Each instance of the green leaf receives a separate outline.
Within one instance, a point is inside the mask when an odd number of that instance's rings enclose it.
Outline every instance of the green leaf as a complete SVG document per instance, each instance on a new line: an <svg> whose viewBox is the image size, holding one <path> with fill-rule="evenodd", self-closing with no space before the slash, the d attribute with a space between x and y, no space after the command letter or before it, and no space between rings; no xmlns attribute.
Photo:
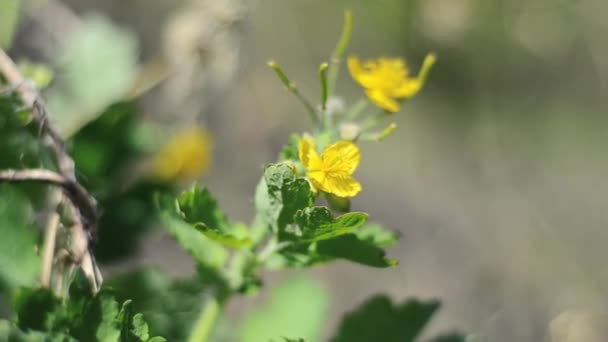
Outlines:
<svg viewBox="0 0 608 342"><path fill-rule="evenodd" d="M132 328L131 333L141 341L145 342L149 340L150 339L149 334L149 329L148 325L144 319L143 314L139 313L135 315L134 314L132 321Z"/></svg>
<svg viewBox="0 0 608 342"><path fill-rule="evenodd" d="M230 224L225 214L221 212L217 204L217 202L211 195L207 188L201 187L196 184L194 184L191 189L182 192L178 198L179 207L184 216L185 221L189 223L194 224L201 222L209 226L219 229L226 229L230 227Z"/></svg>
<svg viewBox="0 0 608 342"><path fill-rule="evenodd" d="M192 325L200 311L200 306L203 301L210 279L201 279L197 277L185 280L172 280L163 272L153 269L143 269L135 272L123 274L108 280L109 285L116 289L116 298L121 301L128 299L133 299L133 311L142 313L149 324L149 335L163 335L168 341L186 341ZM135 326L137 313L133 318L133 326Z"/></svg>
<svg viewBox="0 0 608 342"><path fill-rule="evenodd" d="M217 202L206 188L202 188L195 184L191 189L183 192L178 198L179 210L183 213L183 217L185 221L193 226L208 238L230 248L243 248L251 245L251 239L247 236L247 232L243 230L238 231L242 236L235 236L236 231L224 213L218 207Z"/></svg>
<svg viewBox="0 0 608 342"><path fill-rule="evenodd" d="M285 336L297 336L309 341L320 341L323 328L326 321L329 300L329 296L326 289L310 278L296 277L283 283L271 291L271 297L266 305L254 309L247 313L240 331L240 342L253 342L266 341L270 339Z"/></svg>
<svg viewBox="0 0 608 342"><path fill-rule="evenodd" d="M155 210L153 194L168 186L140 178L125 189L124 184L125 168L144 157L147 150L135 141L135 135L141 124L135 102L120 102L106 108L103 114L83 127L70 141L71 152L85 187L94 194L104 212L99 221L99 233L95 251L97 260L101 262L115 262L135 253L144 233L157 226L157 217L149 214Z"/></svg>
<svg viewBox="0 0 608 342"><path fill-rule="evenodd" d="M256 190L255 201L255 205L261 222L279 236L283 236L286 227L294 222L294 215L299 210L311 206L313 202L313 194L311 190L310 185L306 179L297 177L293 169L287 163L280 163L278 164L270 164L265 168L264 175Z"/></svg>
<svg viewBox="0 0 608 342"><path fill-rule="evenodd" d="M0 341L19 342L78 342L78 341L68 336L61 333L48 333L29 330L26 333L13 324L5 320L0 320Z"/></svg>
<svg viewBox="0 0 608 342"><path fill-rule="evenodd" d="M294 219L300 228L302 235L298 240L304 242L312 242L334 238L348 233L360 227L367 221L368 214L360 212L353 212L342 215L335 219L329 209L325 207L309 207L296 212Z"/></svg>
<svg viewBox="0 0 608 342"><path fill-rule="evenodd" d="M357 235L351 233L328 240L319 241L316 248L318 254L325 257L338 258L345 259L354 262L369 266L382 268L394 266L398 264L397 260L386 258L384 250L380 247L369 242L358 238Z"/></svg>
<svg viewBox="0 0 608 342"><path fill-rule="evenodd" d="M17 317L17 325L20 329L27 330L27 329L44 331L48 329L51 323L47 317L60 307L60 301L49 289L42 289L20 288L15 292L12 305Z"/></svg>
<svg viewBox="0 0 608 342"><path fill-rule="evenodd" d="M381 248L387 248L392 246L398 242L399 238L399 234L393 231L388 230L384 228L380 225L375 223L365 225L356 231L355 234L360 240L365 241L371 244Z"/></svg>
<svg viewBox="0 0 608 342"><path fill-rule="evenodd" d="M48 90L48 105L58 128L64 136L71 136L84 125L98 116L107 106L124 98L132 86L135 79L138 55L136 38L132 33L116 26L106 18L98 15L81 17L79 28L63 40L65 44L56 50L61 53L54 57L54 61L62 71L62 77L54 87Z"/></svg>
<svg viewBox="0 0 608 342"><path fill-rule="evenodd" d="M441 304L437 300L422 301L411 299L401 304L393 304L387 296L379 295L368 300L353 312L346 315L341 323L337 335L330 341L335 342L365 342L372 341L395 342L407 342L414 341L421 333Z"/></svg>
<svg viewBox="0 0 608 342"><path fill-rule="evenodd" d="M9 290L22 286L32 286L37 284L40 266L40 258L35 251L38 239L38 235L35 228L32 224L33 213L29 199L14 186L0 183L0 234L2 238L0 242L0 287Z"/></svg>
<svg viewBox="0 0 608 342"><path fill-rule="evenodd" d="M301 138L299 134L292 134L289 139L287 145L285 145L280 153L279 158L280 161L299 161L299 156L298 145Z"/></svg>
<svg viewBox="0 0 608 342"><path fill-rule="evenodd" d="M155 336L157 337L154 337L148 340L147 342L166 342L168 341L164 338L159 336Z"/></svg>
<svg viewBox="0 0 608 342"><path fill-rule="evenodd" d="M20 14L21 0L4 0L0 2L0 47L4 49L10 48L16 29Z"/></svg>
<svg viewBox="0 0 608 342"><path fill-rule="evenodd" d="M182 248L183 248L194 258L197 263L209 266L213 268L219 268L226 260L228 256L228 252L220 246L214 243L191 226L183 221L172 216L165 214L161 216L165 227Z"/></svg>
<svg viewBox="0 0 608 342"><path fill-rule="evenodd" d="M140 313L133 315L133 304L131 300L127 300L120 306L113 294L105 287L93 297L89 284L82 273L78 272L70 287L68 299L60 300L49 289L34 289L22 288L17 291L14 297L13 304L16 314L17 327L24 331L37 330L62 337L61 333L69 334L73 338L80 341L120 342L143 342L149 340L149 332L147 324ZM52 341L47 338L43 341Z"/></svg>

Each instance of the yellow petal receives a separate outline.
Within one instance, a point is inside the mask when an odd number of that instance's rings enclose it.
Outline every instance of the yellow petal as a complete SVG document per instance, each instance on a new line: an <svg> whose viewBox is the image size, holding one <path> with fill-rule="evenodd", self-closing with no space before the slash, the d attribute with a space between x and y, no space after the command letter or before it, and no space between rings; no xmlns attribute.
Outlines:
<svg viewBox="0 0 608 342"><path fill-rule="evenodd" d="M201 176L209 167L211 160L212 138L206 130L200 127L193 127L179 133L170 140L155 156L153 174L161 180L170 181L189 180Z"/></svg>
<svg viewBox="0 0 608 342"><path fill-rule="evenodd" d="M362 65L360 60L356 56L352 56L348 58L347 62L349 70L353 79L360 84L363 88L369 88L374 87L377 78L368 70L374 66L369 64L373 62L367 62L365 66Z"/></svg>
<svg viewBox="0 0 608 342"><path fill-rule="evenodd" d="M367 98L377 106L381 108L390 112L397 112L400 110L400 106L399 102L394 99L390 97L383 91L379 89L370 89L366 91Z"/></svg>
<svg viewBox="0 0 608 342"><path fill-rule="evenodd" d="M318 169L320 162L320 158L316 150L315 144L313 140L309 138L302 138L298 144L299 158L302 163L306 169L313 170Z"/></svg>
<svg viewBox="0 0 608 342"><path fill-rule="evenodd" d="M330 175L329 174L326 178L324 186L327 189L323 191L325 191L333 194L339 197L343 197L347 198L356 196L362 189L361 184L354 179L353 177L349 176L343 176L343 175L335 177Z"/></svg>
<svg viewBox="0 0 608 342"><path fill-rule="evenodd" d="M350 175L354 173L360 161L360 152L357 146L353 143L349 141L340 141L327 147L324 151L321 158L325 171L332 174L336 173L339 174Z"/></svg>
<svg viewBox="0 0 608 342"><path fill-rule="evenodd" d="M309 179L315 189L327 192L328 189L326 173L323 171L309 171L306 175Z"/></svg>
<svg viewBox="0 0 608 342"><path fill-rule="evenodd" d="M421 88L421 82L417 79L409 79L401 84L399 87L391 91L391 96L397 98L408 98L416 95Z"/></svg>

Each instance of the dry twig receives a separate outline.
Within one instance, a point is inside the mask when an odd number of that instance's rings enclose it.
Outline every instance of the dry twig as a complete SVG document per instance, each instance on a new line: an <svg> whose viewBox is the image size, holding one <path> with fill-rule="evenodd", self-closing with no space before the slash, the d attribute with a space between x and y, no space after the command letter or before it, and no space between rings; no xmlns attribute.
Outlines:
<svg viewBox="0 0 608 342"><path fill-rule="evenodd" d="M71 214L73 243L77 248L71 248L74 253L74 260L81 268L91 283L94 291L99 289L102 279L94 258L91 252L91 248L95 238L98 218L97 202L79 182L76 177L75 164L65 147L65 143L56 129L48 118L47 109L34 87L24 86L25 82L14 62L4 51L0 48L0 72L7 82L17 93L25 106L32 109L33 120L40 126L42 140L50 148L54 155L59 173L43 169L8 170L0 171L0 181L13 182L40 182L55 185L61 187L67 200L65 202ZM55 234L47 234L47 238L55 238ZM49 263L43 261L43 265Z"/></svg>

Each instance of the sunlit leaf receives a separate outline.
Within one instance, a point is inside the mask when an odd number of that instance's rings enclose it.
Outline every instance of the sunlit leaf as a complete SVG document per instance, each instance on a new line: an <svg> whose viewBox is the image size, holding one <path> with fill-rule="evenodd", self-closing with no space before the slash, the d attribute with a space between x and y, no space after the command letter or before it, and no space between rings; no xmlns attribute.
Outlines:
<svg viewBox="0 0 608 342"><path fill-rule="evenodd" d="M137 54L137 43L135 37L129 32L117 27L106 18L97 15L83 17L78 28L62 41L66 43L58 49L60 53L55 57L55 61L62 73L61 81L48 92L48 105L59 129L66 136L70 136L91 120L95 119L107 106L124 98L132 85L136 76Z"/></svg>
<svg viewBox="0 0 608 342"><path fill-rule="evenodd" d="M320 341L322 330L325 324L329 300L327 291L321 286L309 278L297 277L287 281L273 289L271 297L267 303L247 313L240 331L241 342L252 342L267 341L273 339L280 339L284 336L297 336L309 341Z"/></svg>

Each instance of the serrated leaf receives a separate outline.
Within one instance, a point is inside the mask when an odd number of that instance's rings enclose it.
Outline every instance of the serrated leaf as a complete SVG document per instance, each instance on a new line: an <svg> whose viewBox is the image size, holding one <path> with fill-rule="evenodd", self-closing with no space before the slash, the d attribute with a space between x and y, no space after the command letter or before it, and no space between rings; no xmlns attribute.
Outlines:
<svg viewBox="0 0 608 342"><path fill-rule="evenodd" d="M116 295L119 300L133 299L133 307L134 311L142 313L149 326L149 333L163 336L170 341L186 341L192 325L200 311L200 304L207 293L206 289L209 284L209 279L201 279L197 277L190 279L173 281L164 273L155 269L144 269L131 273L123 274L108 281L109 285L116 289ZM164 341L157 339L152 341Z"/></svg>
<svg viewBox="0 0 608 342"><path fill-rule="evenodd" d="M203 234L208 238L225 246L237 249L247 247L251 244L251 240L247 235L247 230L241 230L237 231L229 221L225 214L219 209L217 202L211 195L208 189L200 187L195 184L192 188L182 193L178 198L178 203L179 209L183 215L184 221L190 224ZM234 235L240 233L241 236Z"/></svg>
<svg viewBox="0 0 608 342"><path fill-rule="evenodd" d="M299 277L288 280L276 287L272 292L268 303L252 310L245 316L245 320L240 330L240 342L255 342L264 341L283 336L296 336L301 337L308 341L320 341L327 314L329 296L326 289L310 278Z"/></svg>
<svg viewBox="0 0 608 342"><path fill-rule="evenodd" d="M219 268L226 260L229 254L225 249L211 241L191 226L183 221L172 216L166 214L161 216L164 225L172 236L180 245L184 249L194 258L197 263L209 266L213 268Z"/></svg>
<svg viewBox="0 0 608 342"><path fill-rule="evenodd" d="M421 333L441 304L437 300L421 301L412 298L401 304L393 304L387 296L379 295L368 300L352 312L346 315L341 323L337 335L330 341L335 342L365 342L372 341L395 342L413 342Z"/></svg>
<svg viewBox="0 0 608 342"><path fill-rule="evenodd" d="M283 235L286 227L294 222L294 216L297 211L313 204L313 194L307 180L297 177L293 169L287 163L280 163L278 164L270 164L265 168L264 175L256 190L255 203L261 222L276 234Z"/></svg>
<svg viewBox="0 0 608 342"><path fill-rule="evenodd" d="M354 262L369 266L382 268L394 266L398 264L397 260L386 258L385 253L383 249L367 241L361 240L354 233L351 233L328 240L322 240L317 243L316 250L320 256L345 259Z"/></svg>
<svg viewBox="0 0 608 342"><path fill-rule="evenodd" d="M94 303L100 303L96 305L99 311L90 311L89 313L92 318L99 320L99 324L97 327L95 336L99 342L111 342L120 341L122 330L122 322L118 319L120 311L119 310L119 305L109 293L102 291L96 297ZM93 325L94 321L93 320L88 322Z"/></svg>
<svg viewBox="0 0 608 342"><path fill-rule="evenodd" d="M358 212L347 213L334 219L333 215L329 209L325 207L310 207L297 211L294 218L295 223L300 227L302 235L298 240L304 242L312 242L334 238L348 233L362 226L367 220L368 216L366 213Z"/></svg>
<svg viewBox="0 0 608 342"><path fill-rule="evenodd" d="M31 289L25 288L19 289L14 297L13 306L17 315L17 327L25 331L35 330L45 332L45 341L69 341L73 338L79 341L124 342L143 342L149 339L148 327L141 314L133 314L133 301L127 300L120 306L113 294L107 288L103 288L100 292L93 296L88 283L82 273L78 272L69 289L69 297L63 300L58 299L49 289ZM66 336L60 334L70 334L70 339Z"/></svg>
<svg viewBox="0 0 608 342"><path fill-rule="evenodd" d="M203 223L208 226L220 230L228 229L230 224L226 216L219 208L216 201L209 192L207 188L195 184L188 190L182 192L178 198L178 203L180 211L184 214L184 220L191 224Z"/></svg>
<svg viewBox="0 0 608 342"><path fill-rule="evenodd" d="M138 313L133 316L132 321L132 326L131 333L140 341L144 342L150 340L149 332L149 328L147 323L144 319L143 314Z"/></svg>

